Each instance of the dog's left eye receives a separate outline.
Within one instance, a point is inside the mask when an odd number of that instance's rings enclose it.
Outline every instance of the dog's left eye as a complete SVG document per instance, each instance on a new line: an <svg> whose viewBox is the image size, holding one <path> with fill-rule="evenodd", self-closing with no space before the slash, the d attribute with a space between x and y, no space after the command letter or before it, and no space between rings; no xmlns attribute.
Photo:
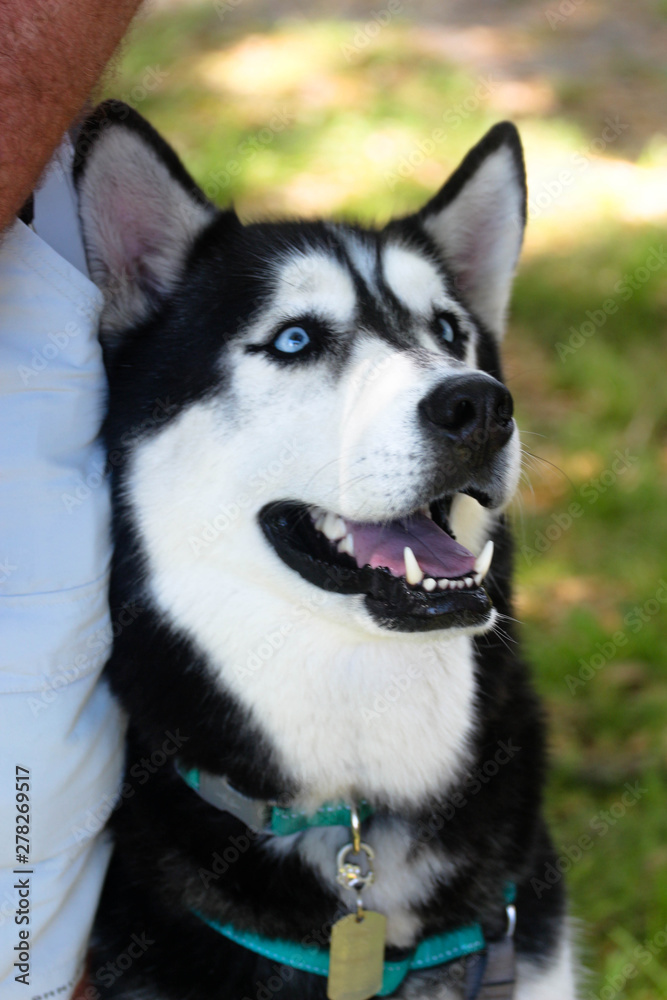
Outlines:
<svg viewBox="0 0 667 1000"><path fill-rule="evenodd" d="M279 351L286 354L293 354L301 351L311 343L310 338L306 330L298 326L290 326L284 330L277 336L273 342L273 346Z"/></svg>

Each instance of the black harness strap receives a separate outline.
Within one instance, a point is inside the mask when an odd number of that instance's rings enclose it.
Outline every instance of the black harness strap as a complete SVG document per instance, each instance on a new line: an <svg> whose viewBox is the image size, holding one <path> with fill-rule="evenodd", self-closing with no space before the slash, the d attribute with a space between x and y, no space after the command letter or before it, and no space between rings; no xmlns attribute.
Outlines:
<svg viewBox="0 0 667 1000"><path fill-rule="evenodd" d="M516 975L515 952L513 937L507 936L498 941L489 943L485 951L471 957L467 964L466 973L465 1000L513 1000Z"/></svg>

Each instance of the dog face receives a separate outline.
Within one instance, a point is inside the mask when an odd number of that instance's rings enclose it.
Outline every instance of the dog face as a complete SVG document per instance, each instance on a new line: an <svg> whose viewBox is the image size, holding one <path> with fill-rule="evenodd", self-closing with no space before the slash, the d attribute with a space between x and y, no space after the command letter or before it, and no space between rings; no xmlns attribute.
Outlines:
<svg viewBox="0 0 667 1000"><path fill-rule="evenodd" d="M164 142L129 108L109 101L81 134L77 175L84 235L92 276L106 296L101 328L110 379L109 448L123 453L118 494L142 541L144 568L158 602L172 605L171 592L208 596L224 615L267 601L314 602L319 616L367 633L486 630L495 616L482 581L489 568L488 528L514 492L519 472L519 448L510 395L500 380L498 347L525 220L525 189L520 144L512 125L494 127L422 212L377 231L326 223L241 224L234 214L210 207ZM166 412L149 417L161 400Z"/></svg>

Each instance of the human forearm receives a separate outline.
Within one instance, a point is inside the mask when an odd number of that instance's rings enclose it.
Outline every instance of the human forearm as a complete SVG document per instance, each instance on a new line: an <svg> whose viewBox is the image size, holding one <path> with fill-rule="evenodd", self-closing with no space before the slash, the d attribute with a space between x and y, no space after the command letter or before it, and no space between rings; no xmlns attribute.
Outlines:
<svg viewBox="0 0 667 1000"><path fill-rule="evenodd" d="M10 222L32 190L63 134L77 116L126 30L142 0L3 0L0 4L0 231Z"/></svg>

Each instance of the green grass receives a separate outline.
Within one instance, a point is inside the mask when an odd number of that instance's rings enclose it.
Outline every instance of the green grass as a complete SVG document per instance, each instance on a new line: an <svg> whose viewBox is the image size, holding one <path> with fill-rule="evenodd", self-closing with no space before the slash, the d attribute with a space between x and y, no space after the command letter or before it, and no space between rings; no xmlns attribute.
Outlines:
<svg viewBox="0 0 667 1000"><path fill-rule="evenodd" d="M585 990L643 1000L667 995L667 948L660 935L667 925L667 688L664 659L667 584L667 518L663 515L667 470L667 408L665 388L667 261L646 280L638 279L652 252L665 244L664 220L623 223L602 194L583 219L566 209L530 225L536 236L517 279L507 350L507 372L531 457L517 517L519 615L525 623L524 640L551 722L552 772L547 804L559 852L573 856L582 835L592 843L572 865L567 877L590 977ZM367 44L353 48L357 24L283 21L271 26L243 22L241 8L220 18L209 5L155 14L137 27L120 60L108 92L130 99L177 148L200 184L221 204L234 200L242 215L319 213L379 221L422 205L482 131L505 114L501 101L493 103L480 78L444 60L418 27L395 19ZM561 88L560 104L546 116L514 113L527 142L529 177L545 159L557 166L600 134L595 109L605 82L588 85L582 76ZM623 792L638 781L641 794L602 834L601 811L620 811ZM638 158L644 165L665 165L664 136L655 135ZM599 319L589 336L578 335L590 312ZM285 127L262 132L277 113L284 115ZM618 290L625 275L636 276L631 295ZM245 142L253 136L261 151L252 156ZM630 458L621 470L614 462L618 451ZM626 980L628 962L636 974Z"/></svg>

